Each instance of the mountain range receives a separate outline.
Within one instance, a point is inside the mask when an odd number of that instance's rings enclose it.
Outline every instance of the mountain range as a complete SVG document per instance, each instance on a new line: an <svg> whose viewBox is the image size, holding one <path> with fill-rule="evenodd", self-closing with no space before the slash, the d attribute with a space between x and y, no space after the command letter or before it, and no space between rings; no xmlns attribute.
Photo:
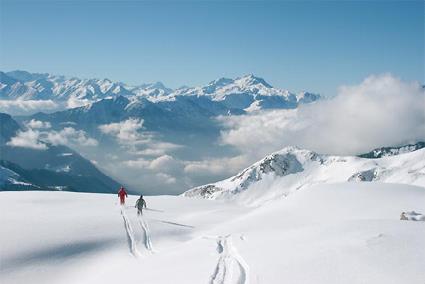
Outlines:
<svg viewBox="0 0 425 284"><path fill-rule="evenodd" d="M143 98L152 102L166 102L179 101L179 97L190 97L192 101L200 100L199 104L205 103L205 98L220 104L222 108L244 111L251 111L260 109L283 108L295 108L300 104L312 102L319 99L319 95L307 92L295 93L273 87L263 79L250 74L235 79L223 78L212 81L205 86L195 87L184 87L176 89L167 88L161 82L133 86L120 82L114 82L108 79L91 79L69 78L43 73L32 73L19 71L0 72L0 99L7 100L52 100L66 109L89 104L107 98L122 96L133 99Z"/></svg>
<svg viewBox="0 0 425 284"><path fill-rule="evenodd" d="M74 150L91 160L95 160L102 168L123 180L133 181L138 170L133 168L124 172L114 165L140 158L133 153L149 152L152 144L159 143L168 149L172 149L174 158L184 160L197 160L208 157L232 154L235 150L230 147L217 143L224 125L216 118L221 116L240 115L263 109L293 109L302 104L311 103L321 98L319 95L306 92L296 94L272 86L263 79L251 74L234 79L221 78L199 87L184 87L176 89L168 88L159 82L134 86L105 79L90 79L70 78L43 73L32 73L24 71L0 72L0 101L7 104L48 102L57 106L49 111L37 112L37 108L29 108L29 112L18 113L14 117L17 123L24 125L33 120L50 125L49 131L60 132L69 127L76 131L83 131L89 137L98 140L98 147L87 149L76 144ZM130 130L121 135L134 135L138 140L125 145L115 136L104 132L105 126L122 125L127 122L134 122L137 129ZM25 165L8 157L9 161L24 169L33 169L31 165ZM3 145L12 156L17 151L27 151ZM105 154L112 151L118 159L113 161ZM180 190L187 188L179 179L179 184L174 186ZM139 182L134 182L130 187L138 187ZM141 139L150 140L149 144L143 143ZM154 186L150 183L154 188L163 186L159 183ZM60 146L50 145L49 150ZM5 108L6 112L13 114L10 109ZM41 164L36 167L46 170Z"/></svg>
<svg viewBox="0 0 425 284"><path fill-rule="evenodd" d="M15 189L30 188L101 192L114 192L118 186L118 182L102 173L89 159L95 161L103 170L130 182L136 188L143 182L145 187L152 186L152 191L163 188L164 184L157 181L156 175L162 168L156 169L152 164L164 159L170 162L168 171L188 163L235 155L235 149L219 142L224 125L217 119L224 116L241 115L266 109L293 109L303 104L309 104L321 99L319 95L309 92L293 93L272 86L263 79L251 74L234 79L221 78L199 87L168 88L159 82L134 86L105 79L88 79L70 78L43 73L31 73L24 71L0 72L0 100L12 101L52 101L61 106L61 110L47 113L40 112L29 115L12 117L6 114L0 114L1 130L0 137L2 188ZM186 192L184 196L201 196L207 198L232 197L243 193L256 184L269 181L270 177L282 177L284 191L275 190L273 194L280 194L316 183L347 181L396 181L422 185L424 173L416 156L424 152L425 142L398 147L383 147L358 156L336 156L322 155L312 151L289 147L268 156L229 179L196 187ZM32 120L49 125L49 131L58 132L70 127L75 131L81 131L98 142L97 146L88 149L45 143L46 150L10 146L6 143L19 132L25 130L25 125ZM184 177L167 186L184 190L194 185L209 182L214 179L186 183ZM129 128L121 129L126 122L135 122ZM413 151L411 160L403 159Z"/></svg>
<svg viewBox="0 0 425 284"><path fill-rule="evenodd" d="M383 147L375 149L367 153L366 153L359 155L359 157L366 158L378 158L392 156L410 152L425 148L425 142L417 142L417 143L405 145L400 147Z"/></svg>

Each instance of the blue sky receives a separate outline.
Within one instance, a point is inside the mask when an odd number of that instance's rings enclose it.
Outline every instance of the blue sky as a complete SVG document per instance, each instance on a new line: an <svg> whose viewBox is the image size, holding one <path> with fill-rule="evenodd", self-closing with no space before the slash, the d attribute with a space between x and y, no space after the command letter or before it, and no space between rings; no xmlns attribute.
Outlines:
<svg viewBox="0 0 425 284"><path fill-rule="evenodd" d="M202 2L88 1L1 1L0 70L7 71L17 69L66 75L70 76L108 78L133 84L156 81L161 81L172 87L204 84L218 77L234 77L249 73L265 78L272 85L294 91L307 90L334 96L339 85L357 83L370 74L389 72L404 79L425 82L424 63L424 1L387 2L379 1L333 2L311 1L307 2L237 1Z"/></svg>

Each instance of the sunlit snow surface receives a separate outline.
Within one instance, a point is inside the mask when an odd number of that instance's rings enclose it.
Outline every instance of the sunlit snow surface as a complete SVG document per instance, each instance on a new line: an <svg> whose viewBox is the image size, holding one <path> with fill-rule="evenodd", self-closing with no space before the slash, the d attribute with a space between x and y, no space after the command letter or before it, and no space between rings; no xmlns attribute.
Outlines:
<svg viewBox="0 0 425 284"><path fill-rule="evenodd" d="M116 195L59 192L0 192L0 200L2 232L0 236L1 249L0 283L182 283L361 283L425 283L425 222L400 220L400 212L425 213L425 187L393 184L351 182L335 184L323 184L297 190L286 197L278 197L257 207L245 207L242 202L211 200L168 196L146 197L148 208L139 219L133 206L138 197L130 196L125 207L118 206Z"/></svg>
<svg viewBox="0 0 425 284"><path fill-rule="evenodd" d="M335 156L318 154L312 151L291 147L287 147L279 151L269 155L234 176L222 181L197 187L187 191L183 195L189 197L200 197L210 199L234 199L238 202L255 206L280 197L289 195L295 191L306 188L316 184L322 184L347 182L369 182L373 181L414 185L425 187L425 148L413 152L400 155L373 159L362 158L353 156Z"/></svg>

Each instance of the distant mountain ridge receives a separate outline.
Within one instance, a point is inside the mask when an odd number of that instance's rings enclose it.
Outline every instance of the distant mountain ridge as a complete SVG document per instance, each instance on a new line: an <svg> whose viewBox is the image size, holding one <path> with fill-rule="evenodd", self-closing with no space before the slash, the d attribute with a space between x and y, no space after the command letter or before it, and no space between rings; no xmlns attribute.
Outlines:
<svg viewBox="0 0 425 284"><path fill-rule="evenodd" d="M100 80L98 79L84 79L72 78L68 79L63 76L58 76L47 74L31 73L24 71L14 71L5 73L0 71L0 99L41 100L50 100L67 103L66 107L75 107L75 103L86 104L111 96L122 95L131 95L130 91L125 88L122 83L115 83L107 79Z"/></svg>
<svg viewBox="0 0 425 284"><path fill-rule="evenodd" d="M220 102L227 108L242 111L251 111L261 109L286 108L295 108L300 104L309 103L320 99L320 95L307 92L297 94L273 87L264 80L251 74L234 79L222 78L212 81L205 86L195 87L186 87L173 90L164 86L161 82L131 86L121 82L114 82L108 79L89 79L67 78L46 73L31 73L24 71L13 71L9 72L0 72L0 99L7 100L51 100L61 104L66 108L71 108L89 104L107 98L122 96L132 99L143 98L155 103L159 101L165 101L172 102L183 96L189 97L193 100L203 97L213 101Z"/></svg>
<svg viewBox="0 0 425 284"><path fill-rule="evenodd" d="M375 149L367 153L362 154L357 156L364 158L372 158L370 159L397 155L414 151L424 148L425 148L425 142L421 141L413 144L404 145L396 147L383 147Z"/></svg>
<svg viewBox="0 0 425 284"><path fill-rule="evenodd" d="M18 120L33 119L50 122L53 128L59 129L65 123L76 123L76 128L85 130L94 137L100 136L98 127L103 124L115 123L124 121L131 118L142 119L144 130L155 131L164 137L171 138L169 142L183 144L187 134L192 134L202 140L211 140L211 136L204 139L204 134L219 136L220 127L215 116L242 115L257 110L268 109L295 108L300 104L311 103L321 98L319 95L305 92L296 95L288 91L274 88L263 79L253 75L249 75L234 79L225 78L217 79L202 87L188 88L187 87L174 90L165 87L162 83L146 84L135 87L131 87L121 83L113 83L109 80L90 80L70 79L66 80L62 77L45 74L35 74L36 81L24 81L31 79L31 74L25 71L2 73L7 77L13 76L12 80L23 80L15 84L37 85L39 80L51 80L56 87L50 89L50 98L68 99L70 105L76 100L87 104L82 106L62 110L51 113L37 113ZM32 96L22 95L26 99Z"/></svg>

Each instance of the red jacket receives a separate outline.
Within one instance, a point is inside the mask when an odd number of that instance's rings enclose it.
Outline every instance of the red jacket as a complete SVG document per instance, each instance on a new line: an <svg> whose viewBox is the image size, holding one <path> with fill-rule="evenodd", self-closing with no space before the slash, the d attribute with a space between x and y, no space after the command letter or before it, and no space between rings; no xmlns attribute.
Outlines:
<svg viewBox="0 0 425 284"><path fill-rule="evenodd" d="M118 195L120 198L124 198L125 197L123 196L128 197L127 193L124 188L121 188L118 193Z"/></svg>

